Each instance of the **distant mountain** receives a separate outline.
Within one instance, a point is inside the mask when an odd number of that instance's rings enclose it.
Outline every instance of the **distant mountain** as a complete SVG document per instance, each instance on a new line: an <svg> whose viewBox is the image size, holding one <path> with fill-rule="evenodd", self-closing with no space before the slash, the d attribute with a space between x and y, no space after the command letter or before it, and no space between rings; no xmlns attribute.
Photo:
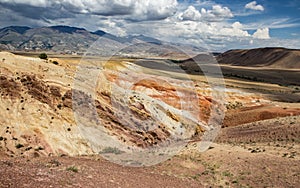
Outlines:
<svg viewBox="0 0 300 188"><path fill-rule="evenodd" d="M106 34L107 33L101 30L97 30L97 31L91 33L99 36L102 36Z"/></svg>
<svg viewBox="0 0 300 188"><path fill-rule="evenodd" d="M221 54L217 56L217 59L220 64L227 64L237 66L261 67L284 68L290 69L288 68L300 69L300 50L295 49L277 48L256 48L258 49L240 50L231 50Z"/></svg>
<svg viewBox="0 0 300 188"><path fill-rule="evenodd" d="M57 26L34 28L13 26L0 29L0 50L15 51L50 51L60 53L77 53L82 54L101 37L100 45L96 49L98 55L110 55L114 53L125 56L154 57L163 56L182 57L187 56L180 50L183 49L190 54L195 55L204 49L202 49L189 46L164 42L154 38L141 35L132 35L124 37L118 37L100 30L93 32L88 31L84 28L80 28L67 26Z"/></svg>
<svg viewBox="0 0 300 188"><path fill-rule="evenodd" d="M26 31L30 29L30 27L22 26L9 26L11 27L7 27L0 29L0 33L4 33L2 34L10 32L15 32L20 34L24 34ZM0 36L2 37L1 34Z"/></svg>
<svg viewBox="0 0 300 188"><path fill-rule="evenodd" d="M81 52L89 46L93 41L97 40L98 36L92 34L84 29L80 28L71 27L65 26L56 26L50 27L32 28L26 27L10 26L12 27L7 27L0 30L0 49L12 51L19 50L35 51L38 50L49 50L57 52L64 52L77 51Z"/></svg>
<svg viewBox="0 0 300 188"><path fill-rule="evenodd" d="M141 41L145 42L150 43L161 45L162 43L163 42L159 40L151 37L149 37L142 35L136 35L134 36L132 35L127 37L128 41L130 41L132 43Z"/></svg>
<svg viewBox="0 0 300 188"><path fill-rule="evenodd" d="M87 31L83 28L79 28L66 26L51 26L50 28L54 30L58 31L62 33L67 33L72 34L78 32L83 32ZM104 32L99 30L99 31L96 32L101 32L106 33Z"/></svg>

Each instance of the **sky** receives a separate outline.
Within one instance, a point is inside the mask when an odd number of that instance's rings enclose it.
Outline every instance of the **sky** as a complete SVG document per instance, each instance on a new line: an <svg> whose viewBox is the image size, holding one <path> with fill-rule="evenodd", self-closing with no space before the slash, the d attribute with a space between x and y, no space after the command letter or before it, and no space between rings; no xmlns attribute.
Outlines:
<svg viewBox="0 0 300 188"><path fill-rule="evenodd" d="M161 40L189 44L205 48L210 50L223 51L230 49L264 47L273 47L300 48L300 0L258 0L256 1L246 0L155 0L42 0L0 0L0 27L13 26L11 25L37 27L59 25L65 25L84 28L91 31L101 30L118 36L137 35L144 35L156 38Z"/></svg>

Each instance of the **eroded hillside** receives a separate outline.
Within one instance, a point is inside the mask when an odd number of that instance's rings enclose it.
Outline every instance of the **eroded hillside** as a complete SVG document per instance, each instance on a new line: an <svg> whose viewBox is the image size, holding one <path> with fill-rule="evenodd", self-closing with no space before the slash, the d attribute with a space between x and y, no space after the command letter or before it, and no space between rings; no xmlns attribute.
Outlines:
<svg viewBox="0 0 300 188"><path fill-rule="evenodd" d="M260 120L274 118L280 116L300 115L300 108L283 108L275 105L269 100L259 95L235 89L226 89L226 98L222 101L215 100L212 96L212 88L201 78L188 80L182 79L180 74L169 77L162 73L155 73L150 69L142 67L123 59L111 60L100 67L102 74L93 74L93 71L99 71L94 64L76 59L63 59L51 58L47 60L42 60L37 58L20 56L5 52L1 52L0 73L1 110L0 119L0 144L2 153L6 155L15 156L25 155L30 156L67 154L72 155L82 155L100 153L116 153L131 152L151 147L167 146L179 140L186 142L200 141L203 135L212 128L208 125L214 123L225 126L233 126ZM220 114L225 113L225 123L211 117L215 109ZM96 80L95 85L91 85L88 80L92 78ZM84 74L76 70L83 65ZM107 151L116 147L124 150ZM224 89L216 92L223 93Z"/></svg>

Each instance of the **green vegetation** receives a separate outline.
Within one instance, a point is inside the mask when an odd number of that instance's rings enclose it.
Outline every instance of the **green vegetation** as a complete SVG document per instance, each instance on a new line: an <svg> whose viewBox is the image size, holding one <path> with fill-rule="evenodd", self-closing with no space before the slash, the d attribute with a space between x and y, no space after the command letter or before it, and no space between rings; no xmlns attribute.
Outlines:
<svg viewBox="0 0 300 188"><path fill-rule="evenodd" d="M39 56L40 59L47 59L48 57L46 53L41 53Z"/></svg>
<svg viewBox="0 0 300 188"><path fill-rule="evenodd" d="M28 151L32 149L32 147L30 146L26 148L25 151Z"/></svg>
<svg viewBox="0 0 300 188"><path fill-rule="evenodd" d="M56 166L56 167L61 165L61 163L57 160L54 159L52 160L48 163L52 166Z"/></svg>
<svg viewBox="0 0 300 188"><path fill-rule="evenodd" d="M40 146L39 145L36 149L35 147L35 151L45 150L44 149L44 148Z"/></svg>
<svg viewBox="0 0 300 188"><path fill-rule="evenodd" d="M66 170L69 171L77 173L79 171L77 167L75 166L69 166L71 167L67 167Z"/></svg>
<svg viewBox="0 0 300 188"><path fill-rule="evenodd" d="M223 173L222 171L222 175L228 177L232 177L234 175L232 174L228 171L224 171Z"/></svg>
<svg viewBox="0 0 300 188"><path fill-rule="evenodd" d="M58 109L62 109L62 105L60 104L58 104L57 107Z"/></svg>
<svg viewBox="0 0 300 188"><path fill-rule="evenodd" d="M25 146L19 143L15 146L17 149L24 147Z"/></svg>

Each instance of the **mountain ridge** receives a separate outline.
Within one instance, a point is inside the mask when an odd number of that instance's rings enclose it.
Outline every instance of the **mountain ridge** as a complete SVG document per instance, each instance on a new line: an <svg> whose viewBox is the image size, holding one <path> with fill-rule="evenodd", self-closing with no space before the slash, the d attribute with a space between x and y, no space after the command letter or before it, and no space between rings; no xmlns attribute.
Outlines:
<svg viewBox="0 0 300 188"><path fill-rule="evenodd" d="M186 46L163 41L144 35L131 35L123 37L118 36L99 30L92 32L82 28L60 25L55 26L34 28L19 26L11 26L0 29L0 50L13 51L51 51L59 53L73 53L84 54L96 41L100 39L102 44L99 46L98 55L109 55L117 53L122 56L136 56L136 54L141 57L151 57L168 56L169 54L181 56L186 56L181 49L187 50L189 54L195 55L204 49L191 46ZM125 52L122 52L123 48Z"/></svg>

